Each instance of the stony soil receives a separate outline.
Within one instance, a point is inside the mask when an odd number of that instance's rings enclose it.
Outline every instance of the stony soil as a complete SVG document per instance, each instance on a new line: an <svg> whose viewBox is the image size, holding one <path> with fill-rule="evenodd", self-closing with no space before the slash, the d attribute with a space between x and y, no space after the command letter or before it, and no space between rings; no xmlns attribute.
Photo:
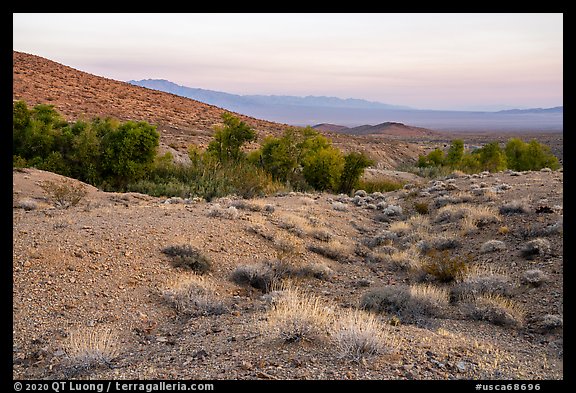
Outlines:
<svg viewBox="0 0 576 393"><path fill-rule="evenodd" d="M56 206L53 198L40 185L50 182L61 184L67 179L49 172L30 169L13 172L13 378L18 379L439 379L563 379L563 171L511 172L456 177L438 182L419 181L404 189L379 195L349 197L326 194L289 193L240 203L231 198L208 202L157 198L134 193L107 193L84 184L88 192L78 205L65 208ZM336 313L359 308L362 296L369 290L388 285L415 284L419 279L409 270L398 270L387 261L373 258L388 249L405 249L415 242L409 236L371 248L366 245L397 223L418 215L415 203L428 206L429 236L450 235L457 241L449 250L453 255L470 256L472 265L484 265L505 275L513 287L510 298L524 313L518 325L500 325L468 315L463 301L445 305L442 314L408 319L390 312L376 313L379 325L391 340L387 351L354 359L341 355L329 333L313 339L286 343L269 322L274 309L268 293L230 280L237 267L283 258L289 264L328 267L332 273L328 278L304 277L294 283L306 296L313 296ZM161 251L167 246L190 244L212 261L212 270L202 277L216 289L213 295L223 303L225 312L187 315L177 311L163 295L175 280L191 275L190 271L172 264L170 256ZM463 231L459 220L438 221L441 204L452 204L463 195L468 195L468 205L498 209L520 200L526 211L501 215L470 232ZM106 361L88 362L74 355L73 339L105 331L112 333L107 350L111 354ZM310 246L334 246L336 240L345 251L345 258L335 261L310 250ZM522 254L527 242L538 238L547 239L550 248L528 257ZM479 251L487 240L501 240L506 248L487 253ZM525 279L527 270L539 270L541 279L531 283ZM429 281L431 285L451 289L457 284ZM214 215L217 207L231 216ZM318 233L327 234L332 241L324 242ZM391 206L403 209L387 215ZM282 254L280 244L292 245ZM83 346L96 348L86 339Z"/></svg>

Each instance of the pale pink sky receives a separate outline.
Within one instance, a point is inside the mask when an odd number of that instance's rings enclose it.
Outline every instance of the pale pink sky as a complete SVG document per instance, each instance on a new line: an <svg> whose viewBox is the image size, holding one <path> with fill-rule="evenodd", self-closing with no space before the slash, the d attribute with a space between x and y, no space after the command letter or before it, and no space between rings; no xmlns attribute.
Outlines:
<svg viewBox="0 0 576 393"><path fill-rule="evenodd" d="M280 13L232 14L122 14L90 13L38 14L16 13L13 17L13 49L41 56L86 72L118 80L161 78L182 85L239 94L318 95L363 99L423 109L498 109L514 107L550 107L563 105L563 13L445 14Z"/></svg>

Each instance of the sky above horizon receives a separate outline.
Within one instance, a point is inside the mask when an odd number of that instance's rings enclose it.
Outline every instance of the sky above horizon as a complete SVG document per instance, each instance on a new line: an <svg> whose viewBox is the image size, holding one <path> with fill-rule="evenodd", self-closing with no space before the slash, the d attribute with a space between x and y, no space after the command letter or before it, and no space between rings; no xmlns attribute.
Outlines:
<svg viewBox="0 0 576 393"><path fill-rule="evenodd" d="M82 71L116 80L165 79L184 86L244 95L261 94L355 98L422 109L455 110L494 110L514 108L545 108L563 105L563 13L470 13L466 14L410 13L257 13L123 14L103 13L13 13L13 49L47 58Z"/></svg>

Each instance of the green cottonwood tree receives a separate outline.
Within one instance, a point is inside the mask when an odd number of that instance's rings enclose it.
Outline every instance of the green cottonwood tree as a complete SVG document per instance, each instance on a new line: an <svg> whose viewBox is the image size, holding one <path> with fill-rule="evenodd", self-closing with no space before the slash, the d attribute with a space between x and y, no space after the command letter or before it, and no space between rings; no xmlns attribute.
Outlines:
<svg viewBox="0 0 576 393"><path fill-rule="evenodd" d="M221 163L232 161L238 161L245 156L241 149L246 142L250 142L256 140L256 132L249 126L245 123L229 113L226 112L222 114L223 126L216 127L216 132L213 139L208 146L207 153L215 157Z"/></svg>

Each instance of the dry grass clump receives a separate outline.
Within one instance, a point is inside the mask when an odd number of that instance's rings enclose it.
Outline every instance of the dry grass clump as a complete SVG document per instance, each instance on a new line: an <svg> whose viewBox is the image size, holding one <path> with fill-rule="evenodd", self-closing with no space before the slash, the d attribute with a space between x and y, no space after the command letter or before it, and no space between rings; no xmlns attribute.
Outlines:
<svg viewBox="0 0 576 393"><path fill-rule="evenodd" d="M420 253L418 249L414 246L401 250L391 246L384 246L373 252L372 251L368 251L359 256L365 256L365 262L370 264L386 264L388 268L394 271L409 271L418 267L419 263ZM362 247L359 243L357 247ZM359 255L357 250L357 255Z"/></svg>
<svg viewBox="0 0 576 393"><path fill-rule="evenodd" d="M435 198L434 202L434 206L438 208L448 205L454 204L458 204L472 202L475 196L467 192L459 192L454 195L443 195Z"/></svg>
<svg viewBox="0 0 576 393"><path fill-rule="evenodd" d="M194 316L205 315L220 315L227 312L227 308L217 292L215 285L203 277L195 275L189 275L191 276L181 277L173 282L165 289L162 292L164 299L175 308L178 313Z"/></svg>
<svg viewBox="0 0 576 393"><path fill-rule="evenodd" d="M320 241L327 242L329 242L333 238L331 233L327 230L320 228L315 228L310 230L309 235L314 238Z"/></svg>
<svg viewBox="0 0 576 393"><path fill-rule="evenodd" d="M296 215L290 214L281 214L278 218L277 225L279 228L284 229L293 234L299 237L304 237L308 233L310 229L310 225L308 224L307 220L302 217Z"/></svg>
<svg viewBox="0 0 576 393"><path fill-rule="evenodd" d="M330 342L335 346L338 358L347 359L358 361L363 358L388 352L398 346L396 340L389 330L389 326L382 324L376 316L365 311L356 309L349 309L338 311L322 303L321 299L315 296L301 291L298 287L288 284L271 293L273 306L269 311L268 315L261 327L264 333L279 338L287 343L305 342L318 342L329 338Z"/></svg>
<svg viewBox="0 0 576 393"><path fill-rule="evenodd" d="M67 355L67 361L68 373L76 373L103 366L110 366L111 362L119 355L119 340L117 335L111 328L105 327L99 327L87 328L83 327L70 332L67 342L64 348Z"/></svg>
<svg viewBox="0 0 576 393"><path fill-rule="evenodd" d="M441 309L449 304L449 294L448 289L428 284L414 284L409 287L409 292L414 306L419 307L418 313L429 315L438 315Z"/></svg>
<svg viewBox="0 0 576 393"><path fill-rule="evenodd" d="M275 237L275 235L264 225L260 223L256 223L246 227L245 230L250 233L256 234L269 241L274 241Z"/></svg>
<svg viewBox="0 0 576 393"><path fill-rule="evenodd" d="M347 309L339 315L332 327L331 332L331 338L337 349L339 358L346 358L357 361L363 358L389 352L397 346L394 337L389 331L389 327L379 322L377 318L372 314L359 309Z"/></svg>
<svg viewBox="0 0 576 393"><path fill-rule="evenodd" d="M415 273L420 281L424 281L431 279L444 283L455 281L463 277L472 261L472 257L470 255L464 256L450 254L449 250L445 250L439 251L435 250L431 250L419 261L420 263L413 272Z"/></svg>
<svg viewBox="0 0 576 393"><path fill-rule="evenodd" d="M484 295L474 296L469 304L468 315L472 318L478 320L484 320L496 325L502 326L517 327L522 326L524 319L524 312L520 305L508 298L495 294L482 294Z"/></svg>
<svg viewBox="0 0 576 393"><path fill-rule="evenodd" d="M211 261L208 257L201 253L199 249L187 244L183 245L174 245L166 247L162 250L162 252L172 257L172 263L174 267L182 267L187 268L199 274L204 274L211 270Z"/></svg>
<svg viewBox="0 0 576 393"><path fill-rule="evenodd" d="M411 248L407 250L398 250L389 255L385 260L389 263L391 268L394 270L405 271L409 271L414 269L419 266L419 254L415 248Z"/></svg>
<svg viewBox="0 0 576 393"><path fill-rule="evenodd" d="M489 206L479 205L471 205L466 203L459 205L448 205L440 208L434 220L435 223L452 223L457 222L467 217L476 227L482 227L489 224L501 221L499 214L495 209Z"/></svg>
<svg viewBox="0 0 576 393"><path fill-rule="evenodd" d="M410 233L413 229L412 224L406 221L397 221L392 223L391 223L388 229L390 232L395 233L397 237L402 237Z"/></svg>
<svg viewBox="0 0 576 393"><path fill-rule="evenodd" d="M280 338L285 342L290 343L304 341L316 341L327 334L329 324L332 320L333 310L322 303L320 299L314 295L301 293L297 287L289 286L281 290L281 294L274 303L274 306L268 315L265 325L265 334L272 332L276 336Z"/></svg>
<svg viewBox="0 0 576 393"><path fill-rule="evenodd" d="M339 241L333 240L325 245L318 245L312 244L308 245L307 249L312 252L314 252L327 258L343 263L350 263L354 251L353 247L344 244Z"/></svg>
<svg viewBox="0 0 576 393"><path fill-rule="evenodd" d="M476 227L480 228L492 223L500 222L501 218L498 212L494 208L490 206L480 205L476 205L472 206L469 206L467 213L467 217L472 220Z"/></svg>
<svg viewBox="0 0 576 393"><path fill-rule="evenodd" d="M412 216L406 221L415 231L420 232L427 232L431 229L431 225L429 217L421 215L416 215Z"/></svg>
<svg viewBox="0 0 576 393"><path fill-rule="evenodd" d="M278 259L288 259L292 257L300 255L304 252L304 248L301 239L297 238L289 234L283 233L276 236L273 241L273 246L276 250Z"/></svg>

